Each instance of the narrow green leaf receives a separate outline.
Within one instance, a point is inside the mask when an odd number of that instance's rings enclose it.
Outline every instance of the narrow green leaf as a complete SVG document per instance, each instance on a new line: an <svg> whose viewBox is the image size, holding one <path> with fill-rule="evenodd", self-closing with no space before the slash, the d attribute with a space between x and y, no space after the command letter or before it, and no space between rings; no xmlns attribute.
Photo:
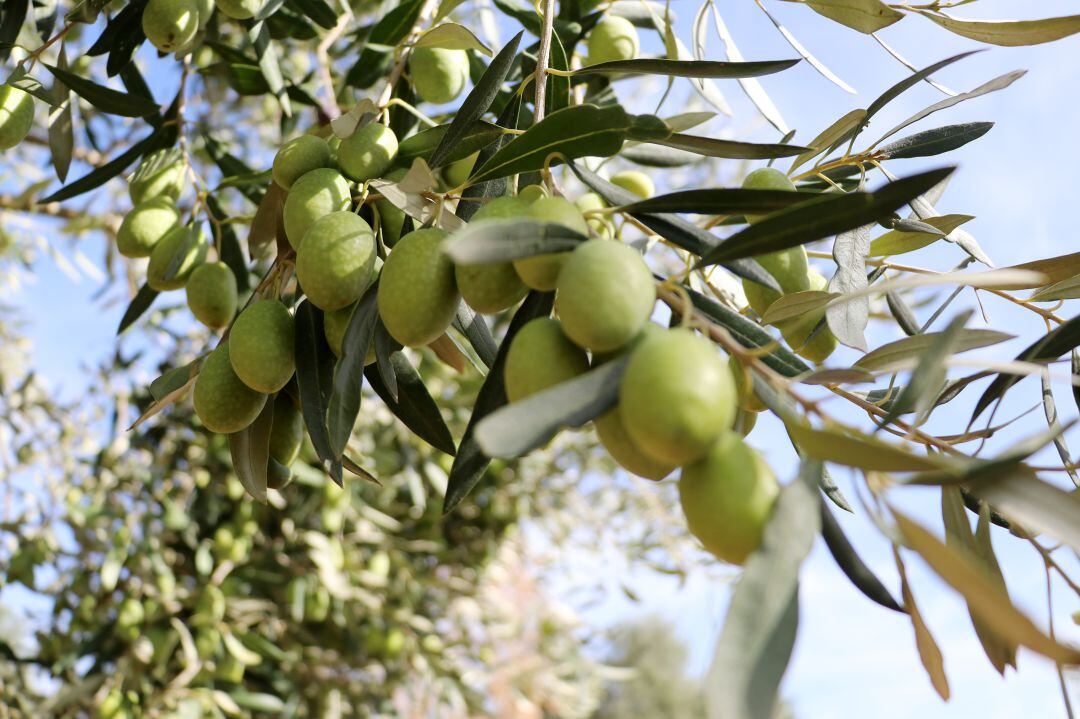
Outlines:
<svg viewBox="0 0 1080 719"><path fill-rule="evenodd" d="M903 18L903 14L879 0L805 0L807 5L817 13L834 21L865 34L871 34L891 25Z"/></svg>
<svg viewBox="0 0 1080 719"><path fill-rule="evenodd" d="M619 105L602 108L591 105L575 105L551 114L512 140L475 171L469 180L474 183L542 169L556 154L570 160L587 156L609 157L619 152L630 126L630 117Z"/></svg>
<svg viewBox="0 0 1080 719"><path fill-rule="evenodd" d="M770 719L774 717L780 682L791 656L798 623L798 574L800 566L810 550L819 528L820 512L817 488L822 470L821 462L806 460L800 467L799 477L781 490L764 531L761 545L748 559L733 594L711 665L706 676L706 708L709 716L745 719Z"/></svg>
<svg viewBox="0 0 1080 719"><path fill-rule="evenodd" d="M334 356L325 339L322 312L305 299L297 308L295 314L295 343L296 377L302 416L314 449L332 478L338 485L342 485L342 463L335 458L328 431L327 421L328 409L333 383Z"/></svg>
<svg viewBox="0 0 1080 719"><path fill-rule="evenodd" d="M855 109L842 116L821 132L809 143L811 149L797 156L789 169L789 174L812 158L826 152L838 142L842 141L846 137L850 137L850 132L860 125L865 119L867 111L863 109Z"/></svg>
<svg viewBox="0 0 1080 719"><path fill-rule="evenodd" d="M482 452L474 437L477 423L507 403L504 386L504 376L505 356L514 336L523 325L535 318L548 316L552 310L554 293L541 293L533 291L526 297L512 319L487 376L480 389L449 474L443 512L447 513L453 510L468 494L480 479L491 459Z"/></svg>
<svg viewBox="0 0 1080 719"><path fill-rule="evenodd" d="M475 312L462 301L453 322L453 326L467 338L483 365L488 368L492 367L497 356L498 346L483 316Z"/></svg>
<svg viewBox="0 0 1080 719"><path fill-rule="evenodd" d="M934 343L936 337L942 333L925 333L897 340L881 346L866 354L855 362L853 366L876 372L883 371L897 371L911 367ZM974 328L957 331L952 352L955 354L993 345L1013 339L1013 335L991 330Z"/></svg>
<svg viewBox="0 0 1080 719"><path fill-rule="evenodd" d="M656 144L682 150L709 157L733 159L768 159L788 157L808 152L810 148L795 145L772 143L751 143L674 133L665 139L650 141Z"/></svg>
<svg viewBox="0 0 1080 719"><path fill-rule="evenodd" d="M827 547L839 567L857 589L870 599L884 607L900 613L905 613L904 609L886 588L881 581L863 561L844 533L839 523L825 503L821 503L821 531Z"/></svg>
<svg viewBox="0 0 1080 719"><path fill-rule="evenodd" d="M292 113L291 106L279 65L277 52L271 40L269 32L264 22L256 22L248 29L248 38L258 58L258 65L269 90L278 101L284 115L288 118Z"/></svg>
<svg viewBox="0 0 1080 719"><path fill-rule="evenodd" d="M972 122L945 126L917 133L888 144L877 149L876 154L883 159L904 159L937 155L956 149L986 134L993 126L994 122Z"/></svg>
<svg viewBox="0 0 1080 719"><path fill-rule="evenodd" d="M1040 362L1057 359L1066 353L1080 346L1080 314L1054 329L1019 353L1015 359L1022 362ZM997 375L978 400L975 407L969 424L973 423L984 410L992 403L1003 395L1024 376L1003 372Z"/></svg>
<svg viewBox="0 0 1080 719"><path fill-rule="evenodd" d="M457 216L467 222L480 207L479 199L504 196L508 193L509 183L505 177L480 183L470 184L462 193L462 201L459 201L456 211ZM496 125L517 128L523 100L519 94L515 94L506 105L498 117ZM480 150L474 167L485 163L497 152L511 141L512 137L507 133L496 138Z"/></svg>
<svg viewBox="0 0 1080 719"><path fill-rule="evenodd" d="M157 291L144 284L138 291L127 308L121 320L117 330L118 335L122 333L147 311L158 294Z"/></svg>
<svg viewBox="0 0 1080 719"><path fill-rule="evenodd" d="M274 402L272 398L266 401L261 412L253 423L241 431L228 435L229 444L233 468L245 490L257 501L263 503L267 502L267 473L269 461L270 436L273 423Z"/></svg>
<svg viewBox="0 0 1080 719"><path fill-rule="evenodd" d="M495 57L464 101L451 122L442 135L428 162L429 166L436 169L447 163L451 154L462 142L467 133L473 130L479 120L495 100L507 75L517 58L517 49L523 33L519 32ZM495 139L496 134L486 138L485 145ZM462 157L468 156L472 152L467 152Z"/></svg>
<svg viewBox="0 0 1080 719"><path fill-rule="evenodd" d="M945 458L914 454L904 447L882 441L872 437L846 432L837 427L829 426L817 429L803 423L789 423L787 427L801 451L814 458L869 471L895 472L914 471L948 470L953 467Z"/></svg>
<svg viewBox="0 0 1080 719"><path fill-rule="evenodd" d="M375 369L389 397L396 403L399 397L398 390L397 376L390 357L402 349L402 345L395 340L389 333L380 317L376 325L374 339L376 358Z"/></svg>
<svg viewBox="0 0 1080 719"><path fill-rule="evenodd" d="M903 254L923 248L945 237L958 227L974 218L973 216L960 214L949 214L925 218L919 221L936 229L935 233L921 232L911 232L895 229L889 231L871 241L870 252L870 257L876 257Z"/></svg>
<svg viewBox="0 0 1080 719"><path fill-rule="evenodd" d="M580 427L617 404L619 383L629 358L623 357L595 368L580 376L498 409L478 423L475 434L476 440L482 452L489 457L513 459L523 456L547 443L562 429L568 427Z"/></svg>
<svg viewBox="0 0 1080 719"><path fill-rule="evenodd" d="M1001 467L1000 471L988 473L965 484L970 491L1009 519L1018 523L1026 529L1037 534L1045 534L1075 549L1080 551L1080 498L1038 478L1034 471L1024 465L1015 463Z"/></svg>
<svg viewBox="0 0 1080 719"><path fill-rule="evenodd" d="M363 88L369 87L384 75L383 71L391 59L391 52L375 46L392 47L404 40L415 23L424 4L424 0L406 0L382 16L371 30L366 44L357 61L346 75L346 85Z"/></svg>
<svg viewBox="0 0 1080 719"><path fill-rule="evenodd" d="M944 386L947 374L945 361L955 353L960 334L965 330L964 326L972 314L969 310L956 316L942 332L920 335L923 338L933 336L932 340L921 354L915 367L912 371L907 384L902 389L887 414L879 423L883 426L889 424L902 414L913 411L920 415L915 424L920 424L925 412L934 406L934 402Z"/></svg>
<svg viewBox="0 0 1080 719"><path fill-rule="evenodd" d="M806 195L782 190L767 190L736 188L713 188L677 191L637 201L619 209L623 212L633 213L642 212L650 213L665 212L722 215L764 214L783 209L807 200Z"/></svg>
<svg viewBox="0 0 1080 719"><path fill-rule="evenodd" d="M569 251L588 238L574 230L559 224L521 219L502 220L492 219L470 223L455 234L445 246L443 251L456 263L467 265L486 264L515 260L538 255Z"/></svg>
<svg viewBox="0 0 1080 719"><path fill-rule="evenodd" d="M142 96L123 92L103 86L57 66L43 63L46 68L69 88L100 111L110 114L127 117L145 117L159 112L160 108L153 100Z"/></svg>
<svg viewBox="0 0 1080 719"><path fill-rule="evenodd" d="M952 32L967 38L999 46L1026 46L1051 42L1080 32L1080 15L1065 16L1038 20L971 20L953 17L939 11L923 10L915 10L934 22Z"/></svg>
<svg viewBox="0 0 1080 719"><path fill-rule="evenodd" d="M202 355L189 363L167 371L151 382L148 389L155 401L160 402L167 396L185 386L198 372L205 355Z"/></svg>
<svg viewBox="0 0 1080 719"><path fill-rule="evenodd" d="M723 241L701 259L699 267L713 265L728 260L744 258L798 246L887 218L896 210L925 192L952 173L955 168L947 167L905 177L890 183L871 193L854 192L843 195L826 194L811 202L802 203L768 216L757 223Z"/></svg>
<svg viewBox="0 0 1080 719"><path fill-rule="evenodd" d="M2 19L0 19L0 63L6 63L28 12L30 5L30 0L10 0L10 2L4 2L2 10Z"/></svg>
<svg viewBox="0 0 1080 719"><path fill-rule="evenodd" d="M675 77L718 79L759 77L783 71L797 64L799 59L772 61L732 62L661 59L654 58L635 59L603 62L572 70L572 75L626 75L645 74Z"/></svg>
<svg viewBox="0 0 1080 719"><path fill-rule="evenodd" d="M450 22L440 24L424 32L416 41L413 46L418 48L425 47L440 48L454 50L474 50L482 54L492 56L492 51L467 28L459 24Z"/></svg>
<svg viewBox="0 0 1080 719"><path fill-rule="evenodd" d="M127 150L106 163L97 167L78 179L62 187L55 192L41 199L40 203L45 204L67 200L95 189L123 172L142 155L152 150L161 143L163 135L161 130L157 130L133 145Z"/></svg>
<svg viewBox="0 0 1080 719"><path fill-rule="evenodd" d="M338 21L338 14L331 5L324 0L288 0L287 3L289 5L324 29L330 29L334 28Z"/></svg>
<svg viewBox="0 0 1080 719"><path fill-rule="evenodd" d="M364 362L369 349L372 345L377 316L376 294L378 284L376 280L367 290L358 302L352 313L342 341L341 354L334 369L332 392L328 407L328 432L331 449L335 457L341 458L350 438L360 409Z"/></svg>
<svg viewBox="0 0 1080 719"><path fill-rule="evenodd" d="M437 405L428 392L419 374L402 352L394 352L389 359L397 378L398 390L398 397L397 401L390 395L376 367L367 367L364 372L372 387L395 416L419 437L444 453L453 456L456 451L452 436L444 421Z"/></svg>
<svg viewBox="0 0 1080 719"><path fill-rule="evenodd" d="M50 93L57 104L49 109L48 122L48 138L52 163L60 182L65 182L70 165L74 146L74 137L71 104L71 92L59 78L55 78ZM57 66L65 69L68 67L65 45L61 44Z"/></svg>

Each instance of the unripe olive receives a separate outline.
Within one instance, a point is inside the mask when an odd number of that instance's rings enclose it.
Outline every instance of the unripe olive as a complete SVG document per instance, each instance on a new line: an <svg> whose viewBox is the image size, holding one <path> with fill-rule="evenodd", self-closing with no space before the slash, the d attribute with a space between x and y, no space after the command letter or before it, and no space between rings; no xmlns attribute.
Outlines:
<svg viewBox="0 0 1080 719"><path fill-rule="evenodd" d="M749 435L756 425L759 412L748 411L740 408L736 415L736 418L733 427L734 431L745 437Z"/></svg>
<svg viewBox="0 0 1080 719"><path fill-rule="evenodd" d="M652 274L639 252L627 245L610 240L594 239L580 244L564 262L559 274L557 284L558 312L566 335L581 347L598 352L609 352L619 349L639 334L651 315L656 295Z"/></svg>
<svg viewBox="0 0 1080 719"><path fill-rule="evenodd" d="M266 395L253 390L241 381L232 367L228 341L224 341L213 350L203 363L193 389L193 402L196 413L204 425L211 431L223 434L234 433L247 427L255 420L265 405Z"/></svg>
<svg viewBox="0 0 1080 719"><path fill-rule="evenodd" d="M274 401L274 411L269 444L269 457L286 467L290 466L296 459L303 443L303 421L299 409L290 396L283 392L277 395Z"/></svg>
<svg viewBox="0 0 1080 719"><path fill-rule="evenodd" d="M390 335L407 347L420 347L438 339L449 326L455 315L461 298L457 290L453 263L441 250L447 232L436 228L427 228L414 231L401 238L385 260L378 289L377 300L381 318Z"/></svg>
<svg viewBox="0 0 1080 719"><path fill-rule="evenodd" d="M824 309L805 316L779 323L779 329L791 348L798 354L816 363L822 362L835 351L838 342L826 324L816 335L811 336L824 316ZM811 268L809 274L808 289L822 291L827 290L828 280L815 269Z"/></svg>
<svg viewBox="0 0 1080 719"><path fill-rule="evenodd" d="M234 19L241 20L248 19L256 15L262 8L263 4L263 0L216 0L217 9L227 16Z"/></svg>
<svg viewBox="0 0 1080 719"><path fill-rule="evenodd" d="M443 170L443 174L444 180L450 189L460 187L466 183L474 167L478 157L479 153L478 151L462 159L448 164Z"/></svg>
<svg viewBox="0 0 1080 719"><path fill-rule="evenodd" d="M586 218L588 226L596 236L607 239L614 238L614 227L609 216L594 215ZM574 202L575 206L584 214L588 212L602 209L608 207L603 199L596 192L589 192L578 197Z"/></svg>
<svg viewBox="0 0 1080 719"><path fill-rule="evenodd" d="M199 19L198 8L194 0L149 0L144 9L142 16L142 28L148 40L160 51L164 53L174 52L189 43L197 32Z"/></svg>
<svg viewBox="0 0 1080 719"><path fill-rule="evenodd" d="M497 313L514 305L527 294L528 288L523 284L511 262L476 265L459 265L454 269L457 286L466 302L476 311L484 313ZM524 215L524 204L516 197L500 197L485 203L473 216L471 221L494 219L511 219Z"/></svg>
<svg viewBox="0 0 1080 719"><path fill-rule="evenodd" d="M153 152L145 157L136 171L129 179L129 193L133 204L138 205L148 200L163 196L176 200L180 195L184 186L187 167L183 159L178 157L170 161L166 161L171 154L167 149Z"/></svg>
<svg viewBox="0 0 1080 719"><path fill-rule="evenodd" d="M531 320L522 327L513 338L507 354L504 370L504 380L507 397L510 402L514 402L584 373L589 368L586 353L569 340L564 333L559 322L550 318L542 317Z"/></svg>
<svg viewBox="0 0 1080 719"><path fill-rule="evenodd" d="M734 432L726 432L702 459L683 468L679 481L680 502L690 531L701 541L705 548L721 560L741 565L759 546L779 490L775 477L763 459Z"/></svg>
<svg viewBox="0 0 1080 719"><path fill-rule="evenodd" d="M413 86L418 96L425 101L434 104L443 104L452 101L458 97L464 89L469 77L469 62L467 53L463 50L423 47L413 49L409 57L408 65Z"/></svg>
<svg viewBox="0 0 1080 719"><path fill-rule="evenodd" d="M146 271L147 283L151 288L160 291L169 291L183 288L188 278L195 268L203 263L207 254L208 247L202 234L191 227L176 224L156 244L152 249ZM178 253L184 256L179 262L179 270L170 278L165 278Z"/></svg>
<svg viewBox="0 0 1080 719"><path fill-rule="evenodd" d="M298 178L312 170L331 166L332 160L330 146L323 138L309 134L304 134L291 139L281 146L274 159L272 169L273 180L287 191Z"/></svg>
<svg viewBox="0 0 1080 719"><path fill-rule="evenodd" d="M524 216L539 220L563 225L587 236L589 230L588 226L577 207L566 199L559 197L543 197L525 205ZM563 252L531 257L514 261L514 267L524 283L532 289L547 291L555 289L559 271L568 253Z"/></svg>
<svg viewBox="0 0 1080 719"><path fill-rule="evenodd" d="M215 668L214 677L221 682L236 684L240 684L243 680L246 669L245 665L237 659L234 655L228 653L218 661Z"/></svg>
<svg viewBox="0 0 1080 719"><path fill-rule="evenodd" d="M35 109L32 96L22 90L9 85L0 85L0 150L6 150L15 147L28 135L33 123Z"/></svg>
<svg viewBox="0 0 1080 719"><path fill-rule="evenodd" d="M764 411L766 407L755 394L752 379L749 368L745 368L741 362L734 356L729 356L729 367L735 382L736 394L740 409L753 413Z"/></svg>
<svg viewBox="0 0 1080 719"><path fill-rule="evenodd" d="M343 352L343 340L356 306L355 303L339 310L324 312L324 334L328 344L335 355L340 358ZM363 363L368 366L377 360L373 342L368 349Z"/></svg>
<svg viewBox="0 0 1080 719"><path fill-rule="evenodd" d="M526 186L519 191L516 197L520 201L528 205L533 203L540 199L546 198L550 196L547 190L543 185L536 184Z"/></svg>
<svg viewBox="0 0 1080 719"><path fill-rule="evenodd" d="M224 619L226 611L226 598L220 587L211 584L204 587L196 603L195 610L195 618L198 624L209 625L215 625Z"/></svg>
<svg viewBox="0 0 1080 719"><path fill-rule="evenodd" d="M711 342L687 329L674 329L643 341L632 352L620 388L619 408L624 425L632 438L643 451L656 459L681 466L702 457L723 431L731 428L736 408L734 380L721 354Z"/></svg>
<svg viewBox="0 0 1080 719"><path fill-rule="evenodd" d="M236 313L238 302L238 290L235 276L230 268L221 261L201 265L193 271L187 281L186 287L187 303L194 316L206 326L212 329L220 329L228 325Z"/></svg>
<svg viewBox="0 0 1080 719"><path fill-rule="evenodd" d="M619 16L608 14L589 32L586 40L588 55L587 64L592 65L607 62L633 59L638 54L639 44L637 30L630 21Z"/></svg>
<svg viewBox="0 0 1080 719"><path fill-rule="evenodd" d="M406 213L388 200L382 198L375 201L374 205L378 213L379 223L383 244L387 247L394 247L401 235ZM398 182L407 174L406 168L398 168L388 173L386 179Z"/></svg>
<svg viewBox="0 0 1080 719"><path fill-rule="evenodd" d="M627 471L646 479L659 480L670 474L676 467L672 464L656 460L641 450L626 430L617 407L596 418L594 424L601 443L616 462Z"/></svg>
<svg viewBox="0 0 1080 719"><path fill-rule="evenodd" d="M337 310L354 303L371 284L376 256L375 238L371 227L359 216L347 211L336 211L322 217L313 223L305 234L296 256L296 274L304 292L313 304L323 310Z"/></svg>
<svg viewBox="0 0 1080 719"><path fill-rule="evenodd" d="M330 168L319 168L308 172L294 182L285 200L283 211L283 222L287 238L294 249L298 249L307 230L318 219L333 212L349 209L351 202L351 192L349 184L339 172Z"/></svg>
<svg viewBox="0 0 1080 719"><path fill-rule="evenodd" d="M278 300L267 299L254 302L242 311L233 324L229 339L232 366L239 378L249 387L259 392L268 393L277 392L286 385L295 371L294 350L294 320L286 307Z"/></svg>
<svg viewBox="0 0 1080 719"><path fill-rule="evenodd" d="M204 28L212 16L214 10L215 4L214 0L195 0L197 15L197 26L200 31Z"/></svg>
<svg viewBox="0 0 1080 719"><path fill-rule="evenodd" d="M655 194L655 187L650 177L641 171L631 170L627 170L611 175L610 182L644 199L651 197Z"/></svg>
<svg viewBox="0 0 1080 719"><path fill-rule="evenodd" d="M148 257L157 243L180 221L180 214L170 197L157 197L135 206L124 218L116 234L117 248L121 255L131 258Z"/></svg>
<svg viewBox="0 0 1080 719"><path fill-rule="evenodd" d="M357 128L353 134L341 141L337 156L338 165L346 176L355 181L365 181L382 176L390 167L398 151L398 140L392 129L385 125L377 122L372 122Z"/></svg>
<svg viewBox="0 0 1080 719"><path fill-rule="evenodd" d="M272 458L268 460L267 475L267 487L273 489L280 490L289 485L292 481L294 477L291 468L280 463Z"/></svg>

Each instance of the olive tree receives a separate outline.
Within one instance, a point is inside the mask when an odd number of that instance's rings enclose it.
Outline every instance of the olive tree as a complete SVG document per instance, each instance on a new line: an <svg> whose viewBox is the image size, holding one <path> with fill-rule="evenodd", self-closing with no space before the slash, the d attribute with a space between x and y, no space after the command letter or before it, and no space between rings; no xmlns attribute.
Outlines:
<svg viewBox="0 0 1080 719"><path fill-rule="evenodd" d="M290 561L237 581L279 609L323 603L341 627L303 647L323 652L328 687L341 643L365 628L357 604L335 614L333 601L353 592L333 577L375 558L302 532L302 514L282 522L276 510L301 486L322 486L375 508L409 490L432 532L472 531L523 487L504 470L546 456L549 477L601 453L562 443L564 430L594 425L601 451L632 474L676 487L687 531L716 559L744 566L705 686L709 716L769 717L798 626L798 567L819 534L853 585L886 609L910 615L924 666L939 694L949 696L939 650L918 613L903 562L918 555L966 602L987 658L1002 673L1022 646L1064 667L1080 663L1080 654L1013 606L991 543L994 525L1035 549L1047 572L1075 585L1058 558L1080 546L1080 506L1060 479L1077 477L1053 401L1053 378L1077 382L1078 322L1055 305L1076 297L1075 253L999 269L962 225L970 216L935 210L953 165L904 174L893 161L944 155L986 134L991 122L910 127L967 99L1006 89L1022 72L1009 73L958 95L932 77L970 52L906 71L901 81L805 140L789 129L756 78L811 66L828 81L841 82L772 17L801 59L744 60L712 1L698 7L689 41L679 38L670 4L542 0L537 6L413 0L397 4L162 0L33 7L21 0L5 5L0 41L14 65L0 96L0 142L49 156L62 186L34 187L4 202L106 232L134 291L118 332L151 326L172 292L184 290L185 310L209 331L154 382L126 441L153 449L179 431L196 450L172 453L159 468L161 482L213 480L214 470L236 473L231 501L171 518L193 553L186 598L202 603L191 619L165 596L121 607L107 637L129 648L98 661L155 661L147 618L168 618L184 656L168 650L162 675L131 674L133 683L174 685L199 678L199 618L246 611L213 648L213 671L234 684L259 671L264 623L255 604L224 601L232 563L307 541L326 596L290 581ZM1059 40L1080 30L1080 16L1020 21L972 21L951 14L952 3L888 4L875 0L805 0L803 9L867 35L914 16L975 42L1012 47ZM1040 379L1048 430L989 457L979 440L1011 430L992 421L1005 395L1029 374ZM330 695L293 674L271 672L261 691L204 689L220 711L305 710ZM960 298L968 288L1026 312L1025 347L1013 360L957 361L957 354L1002 344L1013 336L978 324ZM891 591L862 560L835 517L835 510L866 512L893 546L901 587ZM706 123L730 109L717 83L735 79L776 133L772 141L714 137ZM779 418L801 463L797 476L781 485L767 459L744 441L762 411ZM924 81L944 96L880 135L866 133L875 115ZM941 540L894 502L911 486L938 487L946 534ZM388 447L401 474L424 452L446 479L378 489ZM909 265L896 257L936 243L952 243L959 265L946 270ZM439 627L430 616L400 640L381 632L378 658L408 640L437 647ZM476 562L452 538L426 571ZM625 90L659 78L667 85L658 103L645 108ZM938 429L935 416L944 404L970 406L967 425ZM831 479L829 465L856 469L856 504ZM691 94L712 110L660 114L667 100ZM726 44L727 60L706 59L704 38L712 28ZM347 676L352 691L378 691L382 674ZM394 443L366 420L379 411L395 417ZM91 589L73 585L57 606L76 611ZM480 39L500 23L517 33L497 48ZM1030 457L1053 443L1061 466L1037 466ZM132 208L89 204L126 188ZM48 108L47 138L32 134L37 107ZM872 329L889 322L905 337L884 343ZM133 688L154 709L171 694ZM138 535L106 532L105 540L126 547ZM96 697L125 707L134 700L119 691ZM641 33L654 34L659 52L642 51ZM146 39L160 58L134 58Z"/></svg>

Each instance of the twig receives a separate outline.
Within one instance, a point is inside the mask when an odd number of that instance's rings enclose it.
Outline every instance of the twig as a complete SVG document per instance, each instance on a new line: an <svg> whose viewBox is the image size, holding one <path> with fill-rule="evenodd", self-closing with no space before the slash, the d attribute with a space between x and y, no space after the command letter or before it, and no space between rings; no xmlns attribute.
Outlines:
<svg viewBox="0 0 1080 719"><path fill-rule="evenodd" d="M538 53L535 80L534 122L539 122L544 118L546 99L546 84L551 41L553 32L554 10L554 0L544 0L542 25L540 37L540 45Z"/></svg>

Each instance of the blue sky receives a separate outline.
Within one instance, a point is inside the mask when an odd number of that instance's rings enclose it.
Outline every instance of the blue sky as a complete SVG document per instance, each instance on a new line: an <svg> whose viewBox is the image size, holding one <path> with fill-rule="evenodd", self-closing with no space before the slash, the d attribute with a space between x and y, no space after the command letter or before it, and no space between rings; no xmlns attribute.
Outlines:
<svg viewBox="0 0 1080 719"><path fill-rule="evenodd" d="M919 666L909 621L867 601L847 583L819 542L803 573L802 622L796 653L783 689L799 717L964 717L1065 716L1052 665L1022 651L1019 672L1000 679L982 655L962 602L913 557L908 564L916 596L944 654L954 697L948 705L940 702ZM959 105L915 126L911 131L966 121L991 120L997 123L988 135L947 157L960 167L938 209L977 216L967 227L999 266L1075 251L1075 131L1079 126L1080 40L1074 39L1031 48L993 48L946 70L937 78L960 92L1017 67L1031 72L1007 90ZM907 72L871 39L839 27L794 4L771 2L768 6L804 44L859 92L850 96L804 65L761 82L803 142L848 110L864 106ZM48 258L35 265L35 278L15 300L29 321L38 370L69 396L85 385L83 368L115 350L114 331L124 306L91 300L98 284L87 279L75 283ZM646 612L657 612L673 620L692 646L695 670L704 670L725 609L729 586L696 576L681 587L629 569L648 583L634 585L643 599L637 604L623 598L613 575L611 600L593 611L593 618L605 623ZM1041 562L1026 545L996 531L994 540L1015 600L1041 623L1046 614ZM751 1L719 2L725 21L747 60L793 57L792 51ZM920 67L976 45L942 31L924 19L911 17L882 33L883 38ZM955 12L970 17L1043 17L1076 12L1076 3L1061 0L1027 3L985 0ZM863 554L894 589L897 584L887 543L860 517L844 517L844 526ZM777 423L764 418L749 441L764 452L781 479L793 473L793 459ZM721 86L736 110L733 120L716 122L709 128L772 138L733 82ZM942 97L924 83L879 114L868 138ZM1000 356L1010 356L1038 333L1027 316L990 302L990 326L1021 334L1023 338L1001 349ZM935 494L925 490L905 490L896 500L929 524L938 526ZM960 260L955 248L944 246L909 255L911 263L943 269ZM1067 617L1079 607L1068 593L1056 592L1059 632L1076 641L1080 636ZM1029 380L1016 389L1002 416L1010 416L1036 402L1036 386ZM697 3L674 1L684 40ZM904 174L942 163L932 160L893 162L891 171ZM1013 439L1042 429L1038 414L1019 424ZM962 408L948 408L937 427L967 421ZM1058 385L1059 408L1066 419L1076 414L1065 388ZM875 330L875 341L896 337L895 328ZM839 366L856 355L840 353L829 364ZM1080 701L1080 684L1072 683L1074 702ZM851 492L847 476L837 470L841 484ZM88 245L86 253L97 257L100 249ZM712 37L713 58L721 45Z"/></svg>

